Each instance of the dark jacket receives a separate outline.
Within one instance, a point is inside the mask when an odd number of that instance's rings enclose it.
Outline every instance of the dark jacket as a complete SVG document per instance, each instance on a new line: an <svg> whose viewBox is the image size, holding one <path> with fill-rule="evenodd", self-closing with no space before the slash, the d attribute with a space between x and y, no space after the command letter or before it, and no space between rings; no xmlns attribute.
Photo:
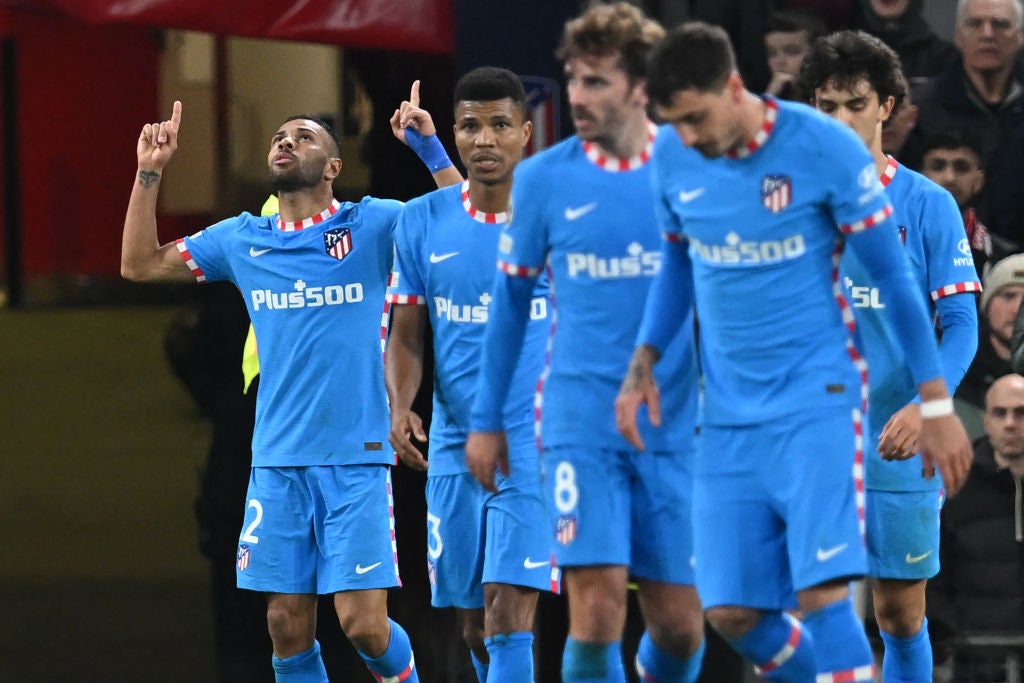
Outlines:
<svg viewBox="0 0 1024 683"><path fill-rule="evenodd" d="M869 0L859 0L859 15L853 26L878 37L896 52L900 58L904 73L911 82L932 77L959 58L959 53L952 44L936 35L921 14L924 2L920 0L911 0L907 10L897 21L887 21L878 16L871 8Z"/></svg>
<svg viewBox="0 0 1024 683"><path fill-rule="evenodd" d="M992 107L985 103L968 80L961 61L957 60L941 71L924 91L918 102L919 118L913 134L918 144L932 134L953 128L965 129L975 134L982 142L985 159L985 182L977 206L980 217L992 233L999 235L1018 245L1024 245L1024 215L1016 212L1022 194L1020 168L1024 154L1024 69L1019 59L1006 97L998 106ZM919 167L921 159L908 159L904 157L902 161L913 168Z"/></svg>
<svg viewBox="0 0 1024 683"><path fill-rule="evenodd" d="M983 437L974 443L974 462L965 486L959 494L947 501L942 511L941 552L941 571L928 585L928 616L933 639L940 643L951 636L982 632L1013 632L1024 634L1024 507L1023 482L1008 471L997 467L989 437Z"/></svg>
<svg viewBox="0 0 1024 683"><path fill-rule="evenodd" d="M955 393L956 398L969 403L984 410L986 392L995 380L1011 372L1010 362L1001 358L997 355L990 339L990 331L986 322L979 325L979 341L976 354L963 379L959 385Z"/></svg>

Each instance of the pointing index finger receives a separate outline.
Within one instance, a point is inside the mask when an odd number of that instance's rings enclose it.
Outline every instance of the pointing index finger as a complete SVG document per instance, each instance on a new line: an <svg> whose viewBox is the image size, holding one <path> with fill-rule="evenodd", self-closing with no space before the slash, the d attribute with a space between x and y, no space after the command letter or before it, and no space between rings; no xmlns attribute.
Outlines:
<svg viewBox="0 0 1024 683"><path fill-rule="evenodd" d="M409 100L410 104L414 107L419 107L420 101L419 89L420 87L420 82L418 79L413 82L411 88Z"/></svg>
<svg viewBox="0 0 1024 683"><path fill-rule="evenodd" d="M173 106L172 114L170 122L173 129L176 131L178 128L181 120L182 104L179 100L175 100Z"/></svg>

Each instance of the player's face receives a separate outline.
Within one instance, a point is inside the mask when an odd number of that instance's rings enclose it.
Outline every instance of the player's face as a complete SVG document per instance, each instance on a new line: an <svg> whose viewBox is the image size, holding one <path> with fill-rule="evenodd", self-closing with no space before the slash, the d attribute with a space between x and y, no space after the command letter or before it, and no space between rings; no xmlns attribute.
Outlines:
<svg viewBox="0 0 1024 683"><path fill-rule="evenodd" d="M660 118L671 125L685 145L699 151L705 158L714 158L724 155L727 151L740 145L744 138L740 118L739 107L743 86L737 75L733 74L720 92L708 92L689 88L676 92L668 105L656 105L656 112Z"/></svg>
<svg viewBox="0 0 1024 683"><path fill-rule="evenodd" d="M1017 16L1011 0L968 0L955 30L954 41L961 52L965 67L972 70L985 71L1005 69L1011 66L1024 41Z"/></svg>
<svg viewBox="0 0 1024 683"><path fill-rule="evenodd" d="M861 79L848 86L840 87L834 82L829 82L824 86L815 90L815 105L817 109L853 129L869 148L881 133L881 124L889 118L895 98L890 97L880 102L878 95L866 79Z"/></svg>
<svg viewBox="0 0 1024 683"><path fill-rule="evenodd" d="M636 117L646 117L647 95L642 83L632 82L623 68L618 54L604 56L580 55L569 58L565 65L568 98L572 119L578 136L582 139L611 147L629 123Z"/></svg>
<svg viewBox="0 0 1024 683"><path fill-rule="evenodd" d="M893 21L900 18L906 13L909 7L910 0L869 0L870 7L881 19Z"/></svg>
<svg viewBox="0 0 1024 683"><path fill-rule="evenodd" d="M805 30L789 32L774 31L765 34L765 47L767 60L769 68L772 73L782 73L794 77L798 76L801 62L809 50L810 44L809 35Z"/></svg>
<svg viewBox="0 0 1024 683"><path fill-rule="evenodd" d="M1012 284L1003 287L991 297L987 304L986 315L992 333L1005 345L1009 345L1012 337L1014 321L1018 310L1024 297L1024 285Z"/></svg>
<svg viewBox="0 0 1024 683"><path fill-rule="evenodd" d="M329 134L316 122L304 119L295 119L284 123L272 138L268 156L269 174L272 185L276 191L292 192L315 187L327 180L333 180L341 166L341 160L331 154L333 147Z"/></svg>
<svg viewBox="0 0 1024 683"><path fill-rule="evenodd" d="M459 101L455 111L455 139L459 154L471 181L489 184L496 184L510 180L515 165L521 160L524 147L529 139L533 124L525 120L522 110L509 98L490 101Z"/></svg>
<svg viewBox="0 0 1024 683"><path fill-rule="evenodd" d="M1008 378L994 384L987 397L984 419L985 430L995 450L1006 459L1013 460L1024 457L1024 383Z"/></svg>
<svg viewBox="0 0 1024 683"><path fill-rule="evenodd" d="M961 209L968 207L983 185L984 176L978 156L968 148L958 148L954 149L933 149L925 153L922 164L923 174L950 192Z"/></svg>

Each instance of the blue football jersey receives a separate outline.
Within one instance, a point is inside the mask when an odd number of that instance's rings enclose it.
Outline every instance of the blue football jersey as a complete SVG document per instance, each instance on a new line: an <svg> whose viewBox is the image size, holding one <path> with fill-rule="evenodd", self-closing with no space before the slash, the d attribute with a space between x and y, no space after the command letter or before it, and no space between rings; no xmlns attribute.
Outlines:
<svg viewBox="0 0 1024 683"><path fill-rule="evenodd" d="M942 297L965 292L980 292L981 288L959 210L952 196L935 183L891 159L881 179L894 208L892 225L893 238L901 241L908 259L912 278L922 302L934 318L936 314L935 302ZM885 302L878 289L873 286L863 266L853 254L846 254L840 264L869 366L869 422L872 435L867 445L866 480L870 488L885 490L931 490L941 486L941 478L923 479L919 459L884 462L877 450L877 437L892 415L915 398L917 389L904 363L904 353L883 314Z"/></svg>
<svg viewBox="0 0 1024 683"><path fill-rule="evenodd" d="M885 220L891 210L866 147L850 130L804 105L767 99L767 120L754 141L740 153L709 159L684 146L674 130L666 125L657 138L654 154L657 209L668 240L688 240L688 252L693 265L694 293L701 334L701 355L704 378L704 422L721 426L757 424L812 408L862 405L866 396L866 366L852 338L852 320L837 272L844 245L843 233L858 232Z"/></svg>
<svg viewBox="0 0 1024 683"><path fill-rule="evenodd" d="M541 436L543 446L591 446L614 450L633 450L615 428L614 402L632 354L651 280L660 267L659 233L654 214L648 151L630 160L605 159L595 148L574 136L522 162L516 169L512 195L513 217L499 241L499 267L510 276L532 276L546 268L550 274L555 314L549 365L542 387ZM671 345L666 348L654 372L661 388L663 426L656 429L650 426L645 407L640 418L641 434L649 451L667 451L687 448L694 435L698 394L698 380L691 319L688 315Z"/></svg>
<svg viewBox="0 0 1024 683"><path fill-rule="evenodd" d="M243 294L258 342L261 371L253 444L253 466L300 466L393 463L392 449L384 449L390 424L383 378L380 332L386 286L392 263L392 236L402 203L366 197L359 204L335 202L319 216L296 223L281 223L278 216L258 217L245 213L221 222L178 242L179 250L198 280L231 280Z"/></svg>
<svg viewBox="0 0 1024 683"><path fill-rule="evenodd" d="M425 305L432 329L435 361L433 409L430 431L430 477L468 472L462 450L443 447L465 443L469 430L469 418L480 368L481 343L488 318L500 230L506 223L507 215L480 212L469 203L468 181L459 186L445 187L410 201L403 210L395 234L396 249L395 268L388 296L389 303ZM504 427L512 433L532 432L535 390L543 369L550 322L547 278L540 278L535 289L527 329L504 412ZM531 457L529 451L510 449L510 456Z"/></svg>

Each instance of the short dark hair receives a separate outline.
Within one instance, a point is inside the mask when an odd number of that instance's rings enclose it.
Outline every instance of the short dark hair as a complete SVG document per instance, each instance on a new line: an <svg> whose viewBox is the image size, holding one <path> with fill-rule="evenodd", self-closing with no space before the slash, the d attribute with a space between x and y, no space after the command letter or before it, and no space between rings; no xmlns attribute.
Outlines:
<svg viewBox="0 0 1024 683"><path fill-rule="evenodd" d="M765 24L764 33L778 32L791 33L803 31L808 34L809 41L813 41L827 32L826 24L819 16L809 11L797 8L774 11L768 18Z"/></svg>
<svg viewBox="0 0 1024 683"><path fill-rule="evenodd" d="M312 121L321 127L328 135L330 140L334 146L334 156L341 159L342 145L334 130L331 124L319 116L307 114L294 114L285 119L282 124L301 119Z"/></svg>
<svg viewBox="0 0 1024 683"><path fill-rule="evenodd" d="M736 72L736 59L727 33L720 27L698 21L684 23L671 30L652 53L648 67L647 86L648 96L657 104L669 106L675 94L683 90L692 89L704 92L720 92L731 73Z"/></svg>
<svg viewBox="0 0 1024 683"><path fill-rule="evenodd" d="M955 127L937 130L925 137L922 143L921 152L922 157L933 150L952 150L964 148L968 149L976 155L980 164L984 164L984 157L982 144L980 138L968 129Z"/></svg>
<svg viewBox="0 0 1024 683"><path fill-rule="evenodd" d="M843 89L851 88L861 79L866 80L881 102L891 96L896 100L890 117L894 115L907 97L908 88L900 60L895 51L878 38L862 31L845 30L817 38L802 63L798 80L798 86L804 99L811 102L816 90L832 83Z"/></svg>
<svg viewBox="0 0 1024 683"><path fill-rule="evenodd" d="M648 17L637 7L625 2L593 6L581 15L567 22L555 56L563 62L580 55L608 56L618 54L621 60L621 66L631 81L639 81L645 77L648 57L655 44L664 37L664 30L658 22Z"/></svg>
<svg viewBox="0 0 1024 683"><path fill-rule="evenodd" d="M463 75L454 86L453 108L463 101L494 101L509 98L525 116L527 112L526 97L523 85L519 77L510 70L498 67L485 66L476 68Z"/></svg>

